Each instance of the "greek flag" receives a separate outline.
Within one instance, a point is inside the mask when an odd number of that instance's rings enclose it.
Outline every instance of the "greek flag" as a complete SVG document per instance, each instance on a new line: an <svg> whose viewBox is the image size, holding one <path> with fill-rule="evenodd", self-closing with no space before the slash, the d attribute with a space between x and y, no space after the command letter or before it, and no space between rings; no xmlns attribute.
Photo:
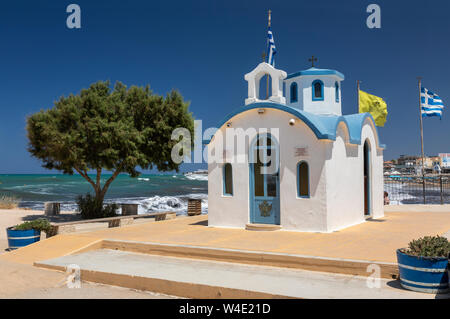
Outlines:
<svg viewBox="0 0 450 319"><path fill-rule="evenodd" d="M427 89L422 87L421 90L421 103L422 117L426 117L437 116L442 117L442 111L444 107L442 99L436 94L432 92Z"/></svg>
<svg viewBox="0 0 450 319"><path fill-rule="evenodd" d="M269 26L268 33L268 45L266 58L266 62L271 65L275 67L275 63L274 56L276 53L276 49L272 32Z"/></svg>

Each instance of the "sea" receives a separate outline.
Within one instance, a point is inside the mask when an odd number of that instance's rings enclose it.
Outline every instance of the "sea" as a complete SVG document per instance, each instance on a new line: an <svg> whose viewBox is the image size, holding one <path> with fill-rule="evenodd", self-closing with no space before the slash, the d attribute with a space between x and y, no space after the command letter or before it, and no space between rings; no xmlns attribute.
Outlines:
<svg viewBox="0 0 450 319"><path fill-rule="evenodd" d="M139 204L139 214L169 210L182 214L187 214L187 203L190 198L202 200L202 211L205 215L208 211L207 188L207 175L194 173L188 175L178 174L170 175L166 174L142 175L136 178L125 175L119 175L112 183L105 197L105 203L134 203ZM5 174L0 176L0 195L12 195L20 200L19 207L35 210L44 210L44 202L53 201L61 203L61 210L68 211L73 211L77 209L76 198L87 193L93 193L93 188L84 178L78 175L63 175L57 174L27 175ZM103 185L111 175L102 175L101 181Z"/></svg>
<svg viewBox="0 0 450 319"><path fill-rule="evenodd" d="M186 214L188 199L202 199L202 213L208 213L208 176L204 173L193 173L185 174L152 174L144 175L134 178L124 174L117 177L111 185L105 197L105 203L132 203L139 204L138 214L163 211L174 211L178 214ZM61 203L61 209L65 211L77 211L76 198L87 193L93 193L92 187L84 178L79 175L45 174L38 175L0 174L0 195L12 195L20 200L19 207L35 210L43 210L45 202L53 201ZM422 188L400 183L390 183L383 185L389 196L391 205L415 204L423 203ZM426 204L440 204L440 194L439 189L426 189ZM450 205L450 188L447 188L450 184L445 183L443 202ZM102 175L102 185L112 175Z"/></svg>

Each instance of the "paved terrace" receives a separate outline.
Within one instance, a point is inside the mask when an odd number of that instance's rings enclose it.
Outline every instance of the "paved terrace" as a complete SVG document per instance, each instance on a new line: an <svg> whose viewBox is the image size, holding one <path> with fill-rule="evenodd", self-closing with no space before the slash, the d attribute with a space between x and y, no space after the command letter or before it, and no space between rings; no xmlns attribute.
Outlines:
<svg viewBox="0 0 450 319"><path fill-rule="evenodd" d="M374 220L336 232L327 234L319 233L303 233L283 231L267 232L250 231L239 229L212 228L207 226L207 216L186 217L160 222L151 222L115 228L96 230L84 233L64 234L56 236L10 253L2 254L0 259L26 264L37 262L75 253L104 240L110 240L148 242L162 244L184 245L267 252L346 259L395 263L396 259L395 252L397 248L405 247L410 240L427 235L442 235L448 233L450 229L450 210L448 206L431 207L425 206L418 208L406 206L389 209L383 219ZM401 212L406 208L410 212Z"/></svg>

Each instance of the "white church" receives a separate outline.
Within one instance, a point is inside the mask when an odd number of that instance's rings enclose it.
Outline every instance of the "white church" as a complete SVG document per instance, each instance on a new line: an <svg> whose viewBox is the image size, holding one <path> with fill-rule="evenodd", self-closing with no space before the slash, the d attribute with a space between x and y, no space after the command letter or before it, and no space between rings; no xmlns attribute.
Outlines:
<svg viewBox="0 0 450 319"><path fill-rule="evenodd" d="M281 230L305 232L331 232L364 222L369 218L377 219L384 216L383 201L383 146L380 142L374 121L370 113L342 115L341 84L345 76L336 70L312 68L288 75L283 71L263 62L245 76L248 86L248 95L245 104L227 116L220 125L208 145L208 155L222 160L210 160L208 164L208 222L210 227L225 227L255 230ZM271 77L267 99L260 99L260 81L266 74ZM227 139L227 131L238 132L237 138Z"/></svg>

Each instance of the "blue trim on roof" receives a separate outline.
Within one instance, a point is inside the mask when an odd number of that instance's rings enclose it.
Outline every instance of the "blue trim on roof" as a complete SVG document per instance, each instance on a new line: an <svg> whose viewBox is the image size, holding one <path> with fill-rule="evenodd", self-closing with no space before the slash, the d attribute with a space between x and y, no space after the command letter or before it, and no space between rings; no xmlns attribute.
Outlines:
<svg viewBox="0 0 450 319"><path fill-rule="evenodd" d="M377 141L379 141L379 139L378 130L375 124L375 122L371 114L369 113L362 113L358 114L353 114L344 116L346 119L348 124L350 136L350 140L358 140L358 144L361 144L361 132L362 126L366 118L370 118L374 124L375 130L376 128L376 133ZM382 144L379 144L379 148L386 149L386 145Z"/></svg>
<svg viewBox="0 0 450 319"><path fill-rule="evenodd" d="M285 80L296 77L300 76L313 75L335 75L342 79L343 81L346 77L340 72L335 70L327 69L322 69L314 68L314 67L307 70L305 70L294 73L288 75Z"/></svg>
<svg viewBox="0 0 450 319"><path fill-rule="evenodd" d="M336 140L336 133L338 126L343 121L349 130L349 142L352 144L356 144L361 145L361 132L362 126L366 118L370 118L374 124L375 123L371 114L367 113L355 114L343 116L323 115L319 115L299 110L292 107L276 103L268 102L262 102L258 103L253 103L240 108L231 113L220 122L218 128L220 128L228 122L235 116L244 112L255 109L264 108L275 109L289 113L301 120L312 130L318 139ZM379 141L378 131L376 126L375 126L377 141ZM385 145L380 144L378 147L385 149Z"/></svg>

